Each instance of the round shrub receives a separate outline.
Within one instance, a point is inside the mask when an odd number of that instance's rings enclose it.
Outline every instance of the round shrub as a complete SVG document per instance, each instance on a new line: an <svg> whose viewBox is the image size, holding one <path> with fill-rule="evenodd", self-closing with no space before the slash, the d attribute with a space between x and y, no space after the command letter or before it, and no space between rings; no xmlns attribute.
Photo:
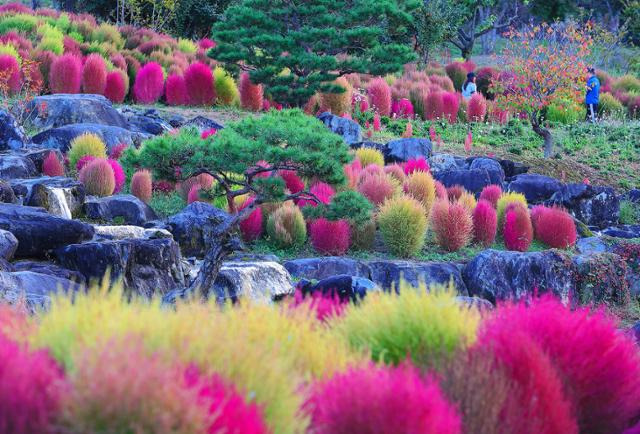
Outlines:
<svg viewBox="0 0 640 434"><path fill-rule="evenodd" d="M458 62L453 62L445 66L445 70L448 77L450 78L454 85L455 90L462 91L462 86L466 79L467 71L462 63Z"/></svg>
<svg viewBox="0 0 640 434"><path fill-rule="evenodd" d="M473 234L473 222L470 211L464 206L458 203L451 203L445 200L437 200L432 209L431 220L434 232L438 245L448 251L456 251L468 245L472 238Z"/></svg>
<svg viewBox="0 0 640 434"><path fill-rule="evenodd" d="M217 98L217 103L225 105L231 105L238 99L239 95L238 89L232 76L227 73L222 67L216 67L213 72L215 89Z"/></svg>
<svg viewBox="0 0 640 434"><path fill-rule="evenodd" d="M429 164L424 157L419 157L417 158L412 158L407 161L404 166L404 174L409 175L417 171L428 172L431 170Z"/></svg>
<svg viewBox="0 0 640 434"><path fill-rule="evenodd" d="M623 119L625 110L622 104L616 97L609 93L600 93L598 109L598 115L601 117L619 120Z"/></svg>
<svg viewBox="0 0 640 434"><path fill-rule="evenodd" d="M106 146L100 137L91 133L85 133L78 136L71 141L69 150L67 155L70 167L76 167L79 160L85 156L92 156L98 158L107 158Z"/></svg>
<svg viewBox="0 0 640 434"><path fill-rule="evenodd" d="M359 179L357 187L357 191L367 198L373 205L380 206L387 200L393 197L397 190L397 184L387 175L383 172L379 174L362 173Z"/></svg>
<svg viewBox="0 0 640 434"><path fill-rule="evenodd" d="M353 249L363 251L371 250L374 245L376 233L376 224L373 219L363 224L351 224L351 240Z"/></svg>
<svg viewBox="0 0 640 434"><path fill-rule="evenodd" d="M71 54L66 54L53 59L49 72L49 87L52 93L63 93L76 94L80 92L82 77L82 65L81 61L78 57Z"/></svg>
<svg viewBox="0 0 640 434"><path fill-rule="evenodd" d="M332 221L325 218L319 218L311 221L309 225L309 233L312 245L316 251L323 255L338 256L344 255L349 248L351 243L350 227L348 221L343 219Z"/></svg>
<svg viewBox="0 0 640 434"><path fill-rule="evenodd" d="M60 176L64 176L65 172L64 167L62 163L58 158L54 152L49 152L42 165L42 173L47 176L53 177Z"/></svg>
<svg viewBox="0 0 640 434"><path fill-rule="evenodd" d="M307 236L306 226L303 215L299 208L289 203L283 205L270 215L267 222L267 232L270 238L278 247L282 248L299 247L304 244Z"/></svg>
<svg viewBox="0 0 640 434"><path fill-rule="evenodd" d="M6 82L10 94L13 95L17 94L20 90L21 86L21 79L20 66L15 57L7 54L2 54L0 57L0 74Z"/></svg>
<svg viewBox="0 0 640 434"><path fill-rule="evenodd" d="M384 165L384 157L381 151L372 148L362 147L356 150L356 159L360 162L362 167L366 167L371 164L374 164L383 167Z"/></svg>
<svg viewBox="0 0 640 434"><path fill-rule="evenodd" d="M391 112L391 89L385 80L381 77L376 77L370 81L367 87L368 98L371 104L372 108L382 116L390 116Z"/></svg>
<svg viewBox="0 0 640 434"><path fill-rule="evenodd" d="M203 188L198 184L192 184L187 194L186 199L187 204L191 204L195 202L200 201L200 190Z"/></svg>
<svg viewBox="0 0 640 434"><path fill-rule="evenodd" d="M113 159L107 159L114 173L114 177L115 185L113 193L119 193L122 189L126 181L126 177L124 172L121 166L117 160Z"/></svg>
<svg viewBox="0 0 640 434"><path fill-rule="evenodd" d="M120 70L115 70L110 72L106 76L106 81L105 85L104 94L111 102L116 103L121 103L124 101L126 94L126 85L125 80L123 76L125 73Z"/></svg>
<svg viewBox="0 0 640 434"><path fill-rule="evenodd" d="M448 200L452 202L456 202L466 191L461 185L454 185L446 189L447 193Z"/></svg>
<svg viewBox="0 0 640 434"><path fill-rule="evenodd" d="M93 94L104 94L106 86L107 71L106 64L102 56L94 53L85 58L82 74L82 88L84 93Z"/></svg>
<svg viewBox="0 0 640 434"><path fill-rule="evenodd" d="M439 181L435 181L435 184L436 196L438 199L449 200L448 195L447 188Z"/></svg>
<svg viewBox="0 0 640 434"><path fill-rule="evenodd" d="M261 207L256 207L248 216L241 221L239 225L243 240L247 242L251 242L257 240L262 235L263 227L263 215ZM253 203L254 199L252 198L246 198L238 208L238 213Z"/></svg>
<svg viewBox="0 0 640 434"><path fill-rule="evenodd" d="M502 188L498 185L489 185L484 187L479 197L480 200L485 200L490 203L496 209L498 201L503 193Z"/></svg>
<svg viewBox="0 0 640 434"><path fill-rule="evenodd" d="M613 90L625 91L626 92L640 93L640 80L634 76L629 74L630 75L625 75L617 79L612 86Z"/></svg>
<svg viewBox="0 0 640 434"><path fill-rule="evenodd" d="M76 164L75 168L78 173L82 170L83 166L84 167L90 162L96 159L96 157L92 155L86 155L82 157L81 157Z"/></svg>
<svg viewBox="0 0 640 434"><path fill-rule="evenodd" d="M211 69L203 63L199 62L195 62L188 67L184 73L184 78L187 91L189 105L212 105L215 101L216 96L213 75Z"/></svg>
<svg viewBox="0 0 640 434"><path fill-rule="evenodd" d="M575 101L564 99L555 101L547 107L546 117L549 121L561 123L566 125L575 123L585 118L586 110L582 105L578 105Z"/></svg>
<svg viewBox="0 0 640 434"><path fill-rule="evenodd" d="M574 220L570 214L561 208L555 207L548 208L544 207L538 211L539 215L531 219L535 222L534 229L536 238L552 248L556 248L565 249L575 244L577 237L576 226Z"/></svg>
<svg viewBox="0 0 640 434"><path fill-rule="evenodd" d="M457 434L461 432L461 422L455 408L446 401L436 381L431 378L422 378L415 369L409 366L394 367L369 367L354 368L311 386L310 397L305 405L306 411L310 414L313 431L322 434L347 433L395 433L399 434L422 433Z"/></svg>
<svg viewBox="0 0 640 434"><path fill-rule="evenodd" d="M503 232L504 242L507 249L523 252L527 251L533 239L533 230L528 209L520 203L515 202L509 205L506 210Z"/></svg>
<svg viewBox="0 0 640 434"><path fill-rule="evenodd" d="M444 111L444 107L443 92L438 90L434 90L427 93L424 99L424 118L430 120L443 119L445 116Z"/></svg>
<svg viewBox="0 0 640 434"><path fill-rule="evenodd" d="M381 207L377 218L382 237L387 247L394 255L402 257L411 257L418 253L424 245L428 222L425 209L420 202L412 198L405 196L399 197L387 200Z"/></svg>
<svg viewBox="0 0 640 434"><path fill-rule="evenodd" d="M354 159L352 162L343 166L343 171L347 180L348 188L356 188L360 176L362 172L362 166L358 160Z"/></svg>
<svg viewBox="0 0 640 434"><path fill-rule="evenodd" d="M490 89L490 85L496 80L498 79L498 71L491 67L483 67L478 70L476 74L476 83L478 91L483 94L486 98L491 100L494 96Z"/></svg>
<svg viewBox="0 0 640 434"><path fill-rule="evenodd" d="M135 76L135 80L133 88L133 96L136 102L143 104L152 104L158 101L162 95L164 90L164 76L162 68L158 63L153 62L149 62L140 69Z"/></svg>
<svg viewBox="0 0 640 434"><path fill-rule="evenodd" d="M240 76L238 88L240 96L240 103L242 108L252 111L259 111L262 109L263 101L263 89L261 85L252 84L249 74L247 72L243 72Z"/></svg>
<svg viewBox="0 0 640 434"><path fill-rule="evenodd" d="M508 205L514 203L522 203L526 208L528 204L524 195L520 193L510 192L504 192L499 198L496 205L498 221L498 229L501 231L504 225L504 221L505 211Z"/></svg>
<svg viewBox="0 0 640 434"><path fill-rule="evenodd" d="M497 214L492 204L486 200L480 199L475 208L472 216L474 232L474 241L485 247L491 246L495 240L497 232Z"/></svg>
<svg viewBox="0 0 640 434"><path fill-rule="evenodd" d="M300 192L304 190L305 186L304 181L299 177L295 171L291 170L282 170L277 173L285 182L286 188L291 194L295 194Z"/></svg>
<svg viewBox="0 0 640 434"><path fill-rule="evenodd" d="M98 158L90 162L83 167L78 176L79 181L83 183L88 194L103 197L113 194L115 187L115 179L114 172L108 160L102 158Z"/></svg>
<svg viewBox="0 0 640 434"><path fill-rule="evenodd" d="M477 202L474 195L468 192L464 191L457 200L456 202L461 205L465 207L469 212L471 215L475 209Z"/></svg>
<svg viewBox="0 0 640 434"><path fill-rule="evenodd" d="M188 99L187 94L187 90L185 80L181 75L173 74L168 77L166 81L165 92L165 99L168 105L176 106L181 105L185 105Z"/></svg>
<svg viewBox="0 0 640 434"><path fill-rule="evenodd" d="M396 181L400 183L404 182L405 178L406 178L404 169L399 163L393 163L395 164L388 165L384 167L384 173L391 177Z"/></svg>
<svg viewBox="0 0 640 434"><path fill-rule="evenodd" d="M399 118L413 119L414 115L414 109L413 105L409 99L405 98L402 98L396 102L392 103L392 115L396 115Z"/></svg>
<svg viewBox="0 0 640 434"><path fill-rule="evenodd" d="M435 186L435 181L429 172L417 171L408 176L404 182L403 187L405 194L419 201L425 209L427 219L429 218L430 212L436 197Z"/></svg>
<svg viewBox="0 0 640 434"><path fill-rule="evenodd" d="M152 176L150 171L145 169L135 172L133 176L132 176L130 189L132 194L147 204L151 200L152 194Z"/></svg>
<svg viewBox="0 0 640 434"><path fill-rule="evenodd" d="M601 310L593 311L588 308L569 309L553 296L549 295L541 298L519 303L506 303L499 307L483 326L489 334L495 328L507 328L511 331L517 330L530 336L551 359L552 363L559 371L565 385L564 394L571 402L581 432L598 433L622 432L640 412L640 402L637 398L640 393L640 356L637 346L632 337L620 332L616 320Z"/></svg>
<svg viewBox="0 0 640 434"><path fill-rule="evenodd" d="M345 77L340 77L333 83L336 85L341 87L344 91L339 93L321 93L321 105L323 110L328 109L334 114L339 115L350 112L352 98L353 88L348 82Z"/></svg>
<svg viewBox="0 0 640 434"><path fill-rule="evenodd" d="M457 120L460 103L460 99L457 93L453 92L442 92L442 100L443 114L445 119L450 123L455 123Z"/></svg>
<svg viewBox="0 0 640 434"><path fill-rule="evenodd" d="M45 350L31 351L19 344L8 339L4 334L0 332L0 426L3 432L21 434L55 432L54 427L61 405L61 399L66 388L63 382L63 372L60 366L52 359Z"/></svg>
<svg viewBox="0 0 640 434"><path fill-rule="evenodd" d="M331 199L335 194L335 191L330 185L323 182L316 182L308 191L315 196L320 202L320 204L326 205L330 203ZM308 206L316 207L318 204L315 200L309 199L300 199L298 202L298 206L301 208Z"/></svg>
<svg viewBox="0 0 640 434"><path fill-rule="evenodd" d="M481 122L484 120L487 113L487 102L483 95L479 93L474 93L469 100L467 104L467 120L470 122Z"/></svg>

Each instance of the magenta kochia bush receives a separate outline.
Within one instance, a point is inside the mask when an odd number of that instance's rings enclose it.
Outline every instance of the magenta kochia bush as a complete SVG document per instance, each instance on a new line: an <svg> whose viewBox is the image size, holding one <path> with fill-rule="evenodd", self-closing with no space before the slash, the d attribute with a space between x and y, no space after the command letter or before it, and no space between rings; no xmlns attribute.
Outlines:
<svg viewBox="0 0 640 434"><path fill-rule="evenodd" d="M114 194L119 193L122 189L126 180L126 176L119 162L115 159L107 159L114 173L114 182L115 180Z"/></svg>
<svg viewBox="0 0 640 434"><path fill-rule="evenodd" d="M322 254L329 255L344 255L350 246L350 228L349 223L345 220L330 221L324 218L319 218L312 221L309 226L311 242L315 250Z"/></svg>
<svg viewBox="0 0 640 434"><path fill-rule="evenodd" d="M284 180L287 189L290 193L294 194L304 190L305 186L303 181L297 174L294 170L282 170L277 173Z"/></svg>
<svg viewBox="0 0 640 434"><path fill-rule="evenodd" d="M503 232L504 242L507 249L523 252L527 251L533 239L533 230L528 209L522 203L513 203L508 206L506 211Z"/></svg>
<svg viewBox="0 0 640 434"><path fill-rule="evenodd" d="M20 67L16 58L10 55L4 54L6 55L0 55L0 74L7 83L8 87L9 94L17 94L20 90L21 84L21 80Z"/></svg>
<svg viewBox="0 0 640 434"><path fill-rule="evenodd" d="M405 163L404 168L405 175L409 175L416 171L429 172L430 168L429 164L423 156L418 158L414 158L410 159Z"/></svg>
<svg viewBox="0 0 640 434"><path fill-rule="evenodd" d="M82 85L83 93L96 94L104 94L107 76L107 70L105 62L101 55L94 53L86 57L83 67L82 78Z"/></svg>
<svg viewBox="0 0 640 434"><path fill-rule="evenodd" d="M149 62L142 67L137 73L133 89L133 95L137 103L152 104L158 101L162 95L164 90L164 75L161 66L157 63L153 62Z"/></svg>
<svg viewBox="0 0 640 434"><path fill-rule="evenodd" d="M327 184L322 182L318 182L312 186L309 190L321 203L326 205L330 203L331 198L335 195L335 190L331 186ZM302 199L298 201L298 206L301 208L308 205L315 207L318 205L314 200L306 199Z"/></svg>
<svg viewBox="0 0 640 434"><path fill-rule="evenodd" d="M18 434L41 433L53 432L54 423L59 411L61 397L66 390L61 367L43 350L31 352L26 348L7 338L4 334L0 333L0 432Z"/></svg>
<svg viewBox="0 0 640 434"><path fill-rule="evenodd" d="M323 382L311 385L310 396L304 408L310 415L314 433L322 434L349 433L390 433L399 434L422 433L452 434L461 432L461 420L454 407L445 400L437 383L430 378L421 378L417 371L409 366L389 367L369 367L353 368Z"/></svg>
<svg viewBox="0 0 640 434"><path fill-rule="evenodd" d="M123 76L124 73L117 70L109 72L106 77L106 82L104 92L105 97L114 103L121 103L124 101L126 94L126 85L125 80Z"/></svg>
<svg viewBox="0 0 640 434"><path fill-rule="evenodd" d="M216 96L214 82L214 78L211 69L203 63L199 62L195 62L188 67L184 73L184 79L187 91L189 105L212 105L215 101Z"/></svg>
<svg viewBox="0 0 640 434"><path fill-rule="evenodd" d="M82 65L81 61L78 57L71 54L66 54L56 58L52 63L49 72L49 86L52 93L69 93L74 94L79 93L82 79Z"/></svg>
<svg viewBox="0 0 640 434"><path fill-rule="evenodd" d="M473 212L474 241L479 243L487 248L492 245L495 239L497 230L497 216L496 211L491 203L483 199L481 199L477 204Z"/></svg>
<svg viewBox="0 0 640 434"><path fill-rule="evenodd" d="M258 205L249 215L240 222L240 230L244 241L251 242L261 237L263 230L263 213L261 208ZM241 211L253 203L254 199L252 198L248 198L238 207L238 211Z"/></svg>
<svg viewBox="0 0 640 434"><path fill-rule="evenodd" d="M467 120L470 122L482 122L486 116L487 110L487 102L485 98L479 93L475 93L468 102L467 109Z"/></svg>
<svg viewBox="0 0 640 434"><path fill-rule="evenodd" d="M43 174L47 176L53 177L58 176L64 176L65 172L64 167L62 163L58 158L54 152L49 152L49 153L43 162L42 169Z"/></svg>
<svg viewBox="0 0 640 434"><path fill-rule="evenodd" d="M496 208L498 200L502 194L502 188L498 185L489 185L484 187L480 195L479 200L485 200L491 203L494 208Z"/></svg>
<svg viewBox="0 0 640 434"><path fill-rule="evenodd" d="M565 395L572 402L574 414L577 418L580 432L591 433L608 433L621 432L640 412L640 354L637 345L632 338L619 330L616 321L602 310L594 311L587 308L579 308L573 311L567 308L550 294L529 303L508 303L499 307L484 326L488 332L495 328L506 327L511 331L517 330L530 336L551 359L552 363L559 371L565 385Z"/></svg>
<svg viewBox="0 0 640 434"><path fill-rule="evenodd" d="M166 81L165 92L165 99L167 104L175 106L180 105L185 105L188 99L187 96L187 90L184 77L180 75L173 74L168 77Z"/></svg>

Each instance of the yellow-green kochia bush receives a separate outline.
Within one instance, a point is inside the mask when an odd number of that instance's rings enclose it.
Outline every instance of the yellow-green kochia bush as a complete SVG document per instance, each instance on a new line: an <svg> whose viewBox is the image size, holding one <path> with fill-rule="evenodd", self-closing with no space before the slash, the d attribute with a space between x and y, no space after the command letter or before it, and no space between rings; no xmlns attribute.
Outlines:
<svg viewBox="0 0 640 434"><path fill-rule="evenodd" d="M405 196L400 196L386 201L380 209L377 218L379 227L385 244L393 254L402 257L409 257L413 256L420 251L424 244L428 221L426 216L426 212L422 204L415 199Z"/></svg>

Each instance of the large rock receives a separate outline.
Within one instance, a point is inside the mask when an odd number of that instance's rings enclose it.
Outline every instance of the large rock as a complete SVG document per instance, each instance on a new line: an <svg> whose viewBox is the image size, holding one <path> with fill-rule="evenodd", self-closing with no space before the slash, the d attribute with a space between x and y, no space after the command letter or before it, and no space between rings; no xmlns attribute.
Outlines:
<svg viewBox="0 0 640 434"><path fill-rule="evenodd" d="M168 238L172 239L172 235L167 230L156 228L144 228L139 226L129 225L115 225L111 226L107 225L94 225L96 238L111 240L134 239L147 239Z"/></svg>
<svg viewBox="0 0 640 434"><path fill-rule="evenodd" d="M48 275L63 279L69 280L78 284L85 285L86 281L84 276L80 273L76 271L66 269L50 262L27 260L23 260L12 263L14 271L28 271L41 274Z"/></svg>
<svg viewBox="0 0 640 434"><path fill-rule="evenodd" d="M13 190L8 182L0 179L0 203L17 203L17 199Z"/></svg>
<svg viewBox="0 0 640 434"><path fill-rule="evenodd" d="M232 217L224 211L209 204L201 202L194 202L186 207L179 213L169 218L167 224L167 228L172 234L174 238L180 245L183 255L188 256L192 256L203 257L209 248L216 245L220 242L217 228L227 224Z"/></svg>
<svg viewBox="0 0 640 434"><path fill-rule="evenodd" d="M611 227L607 228L602 231L602 234L607 236L619 238L630 239L640 238L640 225L618 225L620 226Z"/></svg>
<svg viewBox="0 0 640 434"><path fill-rule="evenodd" d="M429 158L429 162L430 168L432 173L444 171L463 169L465 168L464 159L455 156L450 154L439 153L433 155Z"/></svg>
<svg viewBox="0 0 640 434"><path fill-rule="evenodd" d="M145 203L133 195L125 194L98 198L94 197L87 199L84 205L84 211L88 219L108 221L106 222L110 222L118 218L122 219L124 224L131 225L142 226L149 221L157 219L155 212Z"/></svg>
<svg viewBox="0 0 640 434"><path fill-rule="evenodd" d="M430 140L425 138L402 138L388 142L385 147L384 152L385 163L397 163L405 162L411 159L421 158L428 159L432 156L432 144Z"/></svg>
<svg viewBox="0 0 640 434"><path fill-rule="evenodd" d="M94 242L70 245L56 250L55 254L58 262L65 268L80 272L87 281L103 278L109 270L112 279L121 278L125 289L135 294L150 297L156 294L163 294L175 288L184 286L184 275L182 270L180 249L177 243L170 239L125 239L125 240Z"/></svg>
<svg viewBox="0 0 640 434"><path fill-rule="evenodd" d="M502 185L505 179L505 173L502 167L499 162L493 159L484 157L473 158L469 167L471 169L480 169L486 170L492 183L498 185Z"/></svg>
<svg viewBox="0 0 640 434"><path fill-rule="evenodd" d="M313 258L305 258L290 260L284 263L284 266L293 277L315 280L320 280L329 278L338 275L344 275L357 276L369 278L371 274L371 268L361 261L343 257L315 257Z"/></svg>
<svg viewBox="0 0 640 434"><path fill-rule="evenodd" d="M573 259L578 274L577 285L577 301L581 304L599 303L616 304L624 305L629 303L630 297L627 272L627 264L622 257L613 253L599 253L588 255L576 255Z"/></svg>
<svg viewBox="0 0 640 434"><path fill-rule="evenodd" d="M434 178L442 183L447 187L451 187L455 185L459 185L463 187L468 191L476 195L480 194L484 187L492 184L492 182L488 172L484 169L470 169L468 170L451 170L436 172L434 174Z"/></svg>
<svg viewBox="0 0 640 434"><path fill-rule="evenodd" d="M467 289L463 280L459 269L455 264L444 262L424 262L402 261L369 261L367 264L371 271L369 278L378 285L385 290L398 289L399 285L403 281L414 287L424 284L428 287L435 285L447 285L452 284L459 295L468 295Z"/></svg>
<svg viewBox="0 0 640 434"><path fill-rule="evenodd" d="M504 171L506 178L511 178L517 175L523 174L528 172L529 167L521 163L508 160L499 160L500 164Z"/></svg>
<svg viewBox="0 0 640 434"><path fill-rule="evenodd" d="M640 244L624 241L612 244L610 247L611 252L621 257L627 263L627 283L632 296L636 298L640 298Z"/></svg>
<svg viewBox="0 0 640 434"><path fill-rule="evenodd" d="M18 241L16 237L11 232L4 230L0 229L0 258L10 261L12 259L17 249L18 245Z"/></svg>
<svg viewBox="0 0 640 434"><path fill-rule="evenodd" d="M61 151L57 149L42 148L40 149L35 149L30 146L28 152L24 153L24 156L30 159L34 164L37 173L43 173L43 164L46 158L53 152L59 161L64 161L64 157Z"/></svg>
<svg viewBox="0 0 640 434"><path fill-rule="evenodd" d="M26 178L36 176L36 169L34 163L28 158L21 155L8 154L0 155L0 179L5 179Z"/></svg>
<svg viewBox="0 0 640 434"><path fill-rule="evenodd" d="M479 254L470 262L466 265L462 272L463 278L470 295L484 298L494 303L499 300L516 299L526 298L536 293L551 292L566 301L572 299L574 290L576 286L576 273L575 266L568 255L552 250L540 252L524 253L507 251L485 250Z"/></svg>
<svg viewBox="0 0 640 434"><path fill-rule="evenodd" d="M362 141L361 129L358 123L352 120L334 115L328 112L324 112L318 116L318 119L324 123L332 132L342 136L345 142L350 145Z"/></svg>
<svg viewBox="0 0 640 434"><path fill-rule="evenodd" d="M206 130L214 129L219 130L224 128L224 126L217 122L211 119L201 116L197 116L185 122L180 126L183 128L196 128L200 133Z"/></svg>
<svg viewBox="0 0 640 434"><path fill-rule="evenodd" d="M49 148L58 149L63 152L67 152L70 147L71 141L78 136L85 133L93 133L100 137L105 143L109 152L117 145L123 143L132 146L138 147L145 140L151 137L151 135L133 131L120 127L89 123L83 123L79 124L73 124L47 130L40 133L31 138L34 143Z"/></svg>
<svg viewBox="0 0 640 434"><path fill-rule="evenodd" d="M17 122L15 118L9 113L3 110L0 110L0 151L9 150L16 150L24 147L25 143L27 143L28 139L22 127Z"/></svg>
<svg viewBox="0 0 640 434"><path fill-rule="evenodd" d="M152 108L141 110L134 109L130 107L123 107L122 112L129 125L128 129L139 132L148 134L157 135L163 134L173 129L173 126L159 115L156 109Z"/></svg>
<svg viewBox="0 0 640 434"><path fill-rule="evenodd" d="M631 189L625 196L625 199L635 203L640 203L640 189Z"/></svg>
<svg viewBox="0 0 640 434"><path fill-rule="evenodd" d="M25 303L27 308L32 311L41 308L50 306L50 296L59 291L74 291L81 288L78 284L66 279L50 275L37 273L29 271L19 271L17 272L0 272L0 299L11 304Z"/></svg>
<svg viewBox="0 0 640 434"><path fill-rule="evenodd" d="M101 95L91 94L56 94L38 96L32 99L25 108L23 123L27 122L39 129L57 128L67 125L83 123L96 124L128 128L127 120L114 108L110 100Z"/></svg>
<svg viewBox="0 0 640 434"><path fill-rule="evenodd" d="M299 282L297 286L304 296L310 295L321 294L325 297L338 297L340 301L344 302L348 301L357 302L365 297L368 292L375 291L379 289L374 282L366 278L343 274L334 276L321 280L315 284L304 279Z"/></svg>
<svg viewBox="0 0 640 434"><path fill-rule="evenodd" d="M363 141L361 142L352 143L349 145L351 149L353 149L368 148L377 150L383 153L384 153L385 148L385 144L369 141Z"/></svg>
<svg viewBox="0 0 640 434"><path fill-rule="evenodd" d="M522 174L514 177L510 183L508 189L510 191L524 194L528 203L537 204L549 199L557 192L561 190L565 185L557 179L537 174Z"/></svg>
<svg viewBox="0 0 640 434"><path fill-rule="evenodd" d="M16 196L22 200L22 204L35 207L42 207L52 214L63 218L70 219L82 209L86 194L84 185L74 179L61 177L41 177L33 179L16 179L11 182L11 186Z"/></svg>
<svg viewBox="0 0 640 434"><path fill-rule="evenodd" d="M18 248L16 252L16 257L43 257L51 250L67 245L84 241L93 238L94 230L92 226L78 221L70 220L51 215L42 208L28 207L10 204L0 204L0 228L12 232L18 240Z"/></svg>
<svg viewBox="0 0 640 434"><path fill-rule="evenodd" d="M294 292L294 286L287 270L281 265L275 262L224 262L221 267L213 288L209 288L209 297L214 296L219 303L229 300L234 302L241 299L249 300L253 302L266 303Z"/></svg>
<svg viewBox="0 0 640 434"><path fill-rule="evenodd" d="M620 207L620 201L614 190L610 187L594 186L582 183L583 184L568 184L551 196L547 204L556 204L568 209L571 214L579 220L588 225L600 228L605 228L617 224L619 219Z"/></svg>

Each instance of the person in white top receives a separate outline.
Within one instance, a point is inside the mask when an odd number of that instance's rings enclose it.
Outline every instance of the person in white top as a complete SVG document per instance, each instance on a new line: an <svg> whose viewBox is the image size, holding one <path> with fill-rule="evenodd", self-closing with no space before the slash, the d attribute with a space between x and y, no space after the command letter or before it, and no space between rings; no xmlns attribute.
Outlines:
<svg viewBox="0 0 640 434"><path fill-rule="evenodd" d="M467 74L467 78L462 87L462 94L463 98L467 101L470 99L473 94L477 92L476 82L475 84L476 78L475 73L470 72Z"/></svg>

